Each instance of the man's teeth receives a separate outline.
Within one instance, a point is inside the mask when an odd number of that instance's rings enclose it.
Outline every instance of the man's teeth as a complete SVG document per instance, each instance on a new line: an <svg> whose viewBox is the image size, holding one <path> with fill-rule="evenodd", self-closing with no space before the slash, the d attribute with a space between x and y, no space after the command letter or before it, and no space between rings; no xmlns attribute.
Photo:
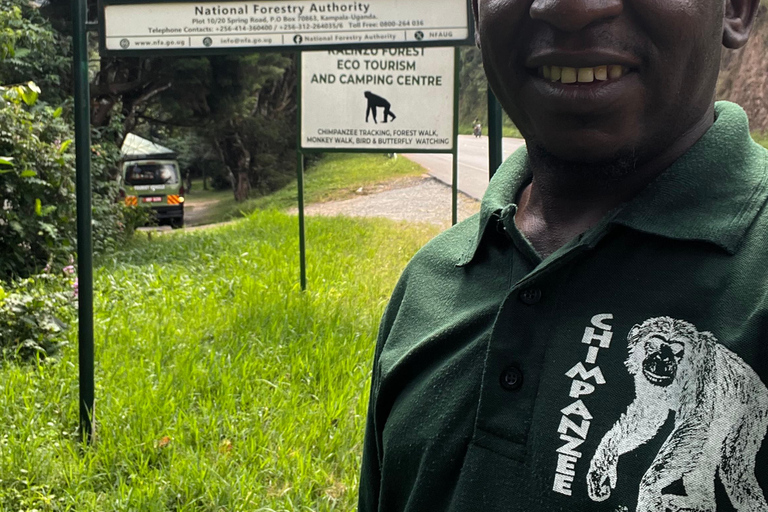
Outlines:
<svg viewBox="0 0 768 512"><path fill-rule="evenodd" d="M585 68L580 68L553 66L544 66L538 70L540 75L553 82L560 82L565 84L580 83L591 83L595 81L605 81L609 79L614 80L623 77L629 70L628 68L620 65L605 65L601 66Z"/></svg>

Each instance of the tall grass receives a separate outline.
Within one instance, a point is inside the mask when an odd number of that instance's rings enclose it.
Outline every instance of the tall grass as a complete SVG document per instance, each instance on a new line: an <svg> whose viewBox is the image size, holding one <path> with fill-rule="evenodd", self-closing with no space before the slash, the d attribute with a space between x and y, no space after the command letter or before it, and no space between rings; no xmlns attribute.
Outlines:
<svg viewBox="0 0 768 512"><path fill-rule="evenodd" d="M434 228L368 220L308 218L309 292L299 291L296 219L271 210L214 230L177 234L139 242L103 264L96 272L97 440L93 447L83 448L77 440L77 353L72 345L58 362L30 367L8 366L0 370L0 510L281 511L346 511L354 509L370 366L378 321L397 276L408 259L434 232Z"/></svg>

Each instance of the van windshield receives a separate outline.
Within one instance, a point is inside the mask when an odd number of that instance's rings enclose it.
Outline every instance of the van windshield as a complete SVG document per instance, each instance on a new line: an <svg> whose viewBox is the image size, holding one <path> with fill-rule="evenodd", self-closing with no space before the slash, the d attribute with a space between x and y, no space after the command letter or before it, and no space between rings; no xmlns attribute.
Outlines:
<svg viewBox="0 0 768 512"><path fill-rule="evenodd" d="M179 180L177 171L174 165L170 164L156 163L144 163L140 164L128 164L125 171L125 182L129 185L133 186L142 185L158 185L177 184Z"/></svg>

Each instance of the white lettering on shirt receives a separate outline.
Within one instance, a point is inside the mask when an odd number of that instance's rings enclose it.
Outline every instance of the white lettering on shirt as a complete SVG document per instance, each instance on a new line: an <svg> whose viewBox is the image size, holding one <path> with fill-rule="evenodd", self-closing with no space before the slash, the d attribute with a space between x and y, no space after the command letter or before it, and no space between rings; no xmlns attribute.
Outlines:
<svg viewBox="0 0 768 512"><path fill-rule="evenodd" d="M604 385L606 381L597 361L600 350L610 348L613 334L611 325L605 323L613 318L613 314L599 314L591 317L591 325L585 328L581 342L589 346L584 362L579 362L564 374L572 380L569 397L577 400L560 411L562 415L557 430L564 444L557 449L557 464L552 491L568 496L572 496L572 485L577 474L576 465L582 454L578 449L587 439L593 417L588 408L581 398L593 394L597 385Z"/></svg>

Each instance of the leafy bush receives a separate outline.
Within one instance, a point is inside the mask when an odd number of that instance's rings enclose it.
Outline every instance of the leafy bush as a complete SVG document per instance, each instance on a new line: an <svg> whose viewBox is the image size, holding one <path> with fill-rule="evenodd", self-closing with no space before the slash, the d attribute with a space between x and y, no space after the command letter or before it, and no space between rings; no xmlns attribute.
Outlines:
<svg viewBox="0 0 768 512"><path fill-rule="evenodd" d="M39 88L31 82L25 85L0 88L3 104L0 109L0 220L0 279L31 276L51 264L64 265L68 260L75 243L75 199L72 167L74 158L68 149L71 143L70 131L61 118L61 109L54 110L43 104L36 104Z"/></svg>
<svg viewBox="0 0 768 512"><path fill-rule="evenodd" d="M71 89L71 60L69 54L69 38L53 30L34 3L23 0L0 0L0 62L0 84L10 84L21 83L33 80L44 89L47 102L58 103L64 101Z"/></svg>
<svg viewBox="0 0 768 512"><path fill-rule="evenodd" d="M67 37L54 31L35 6L25 0L0 0L0 151L0 358L26 359L48 355L60 345L68 319L74 315L73 280L76 234L75 160L71 147L74 137L71 122L72 100L68 93L71 80L71 63L68 57ZM93 131L92 164L93 241L96 254L107 252L121 245L143 219L141 214L127 208L117 200L116 169L119 152L114 142L114 126L106 126ZM66 266L71 274L50 274L47 269ZM45 84L47 91L42 92L37 83Z"/></svg>
<svg viewBox="0 0 768 512"><path fill-rule="evenodd" d="M3 360L14 359L25 360L50 356L62 345L63 333L74 314L72 305L77 289L77 281L73 274L75 269L69 265L60 275L44 274L11 282L5 290L0 285L0 353Z"/></svg>

